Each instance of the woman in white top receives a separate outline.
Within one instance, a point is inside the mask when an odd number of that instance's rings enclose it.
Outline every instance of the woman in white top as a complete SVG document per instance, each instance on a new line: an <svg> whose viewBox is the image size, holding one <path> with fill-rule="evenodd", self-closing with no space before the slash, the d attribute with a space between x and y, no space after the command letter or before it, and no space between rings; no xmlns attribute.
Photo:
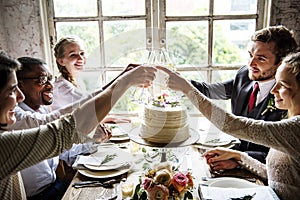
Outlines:
<svg viewBox="0 0 300 200"><path fill-rule="evenodd" d="M69 114L63 116L59 119L36 128L11 131L6 131L6 126L16 122L14 111L17 103L24 100L24 96L18 87L16 75L16 71L20 67L20 63L3 52L0 52L0 199L12 199L16 200L26 199L26 197L22 180L18 172L45 159L56 156L66 149L70 148L73 143L83 142L85 137L108 113L116 102L126 91L129 87L144 84L149 86L154 79L156 69L149 67L137 67L127 72L121 76L102 92L79 107Z"/></svg>
<svg viewBox="0 0 300 200"><path fill-rule="evenodd" d="M86 55L84 42L80 38L76 36L67 36L62 38L55 44L54 51L56 62L60 75L54 82L53 102L51 108L54 110L58 109L74 102L86 97L91 97L100 92L104 89L110 84L119 76L138 65L131 64L120 73L116 78L106 85L100 89L90 94L86 90L84 83L78 78L79 74L83 71L87 60ZM118 123L125 122L130 122L129 119L116 118L112 116L104 118L103 122L114 122Z"/></svg>
<svg viewBox="0 0 300 200"><path fill-rule="evenodd" d="M213 104L210 100L201 93L188 81L182 77L177 73L161 67L157 67L170 75L169 80L169 87L173 89L182 91L201 112L206 117L221 130L236 137L247 140L270 147L267 159L266 165L250 157L244 153L232 150L220 149L222 148L211 150L203 155L207 157L207 161L215 170L219 161L230 159L235 159L245 168L268 180L268 184L276 192L280 199L287 200L299 199L300 185L300 51L286 57L277 70L275 78L276 83L271 92L275 97L275 106L280 109L286 109L288 112L288 119L276 122L269 122L261 120L256 120L243 117L239 117L227 112Z"/></svg>

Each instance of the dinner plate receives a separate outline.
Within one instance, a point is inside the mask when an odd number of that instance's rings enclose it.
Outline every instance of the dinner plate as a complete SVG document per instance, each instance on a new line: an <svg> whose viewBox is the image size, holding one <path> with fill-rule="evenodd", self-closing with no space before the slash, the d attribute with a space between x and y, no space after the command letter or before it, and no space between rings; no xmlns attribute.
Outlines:
<svg viewBox="0 0 300 200"><path fill-rule="evenodd" d="M256 184L243 179L230 177L222 177L218 178L214 178L207 181L204 183L206 184L210 187L214 187L229 188L249 188L258 187L260 186Z"/></svg>
<svg viewBox="0 0 300 200"><path fill-rule="evenodd" d="M115 142L126 141L130 139L127 133L126 135L122 136L116 136L114 137L113 135L110 139L110 141Z"/></svg>
<svg viewBox="0 0 300 200"><path fill-rule="evenodd" d="M99 171L116 170L123 168L127 168L131 166L131 165L134 161L134 157L129 153L120 149L121 148L115 147L111 147L99 146L97 152L86 157L85 163L82 163L85 168L95 171ZM101 164L100 163L107 158L108 155L111 155L111 159Z"/></svg>
<svg viewBox="0 0 300 200"><path fill-rule="evenodd" d="M112 170L127 166L127 165L130 166L130 164L128 163L118 163L120 164L108 165L102 165L98 166L86 164L83 164L85 168L86 167L88 169L96 171L101 171Z"/></svg>
<svg viewBox="0 0 300 200"><path fill-rule="evenodd" d="M108 178L117 176L128 172L131 168L129 167L127 168L122 168L115 170L96 171L84 170L79 169L78 172L83 175L87 177L94 178Z"/></svg>
<svg viewBox="0 0 300 200"><path fill-rule="evenodd" d="M204 146L213 147L224 146L228 145L233 142L235 141L231 140L226 140L215 139L207 141L203 142L199 142L199 141L196 143Z"/></svg>
<svg viewBox="0 0 300 200"><path fill-rule="evenodd" d="M110 141L115 142L113 141L118 142L125 141L129 140L128 133L132 128L132 124L130 123L121 123L119 124L106 124L110 129L111 127L112 133L112 138L111 136Z"/></svg>
<svg viewBox="0 0 300 200"><path fill-rule="evenodd" d="M114 137L127 135L127 133L131 130L132 126L131 123L122 123L118 124L106 124L112 131L112 136Z"/></svg>

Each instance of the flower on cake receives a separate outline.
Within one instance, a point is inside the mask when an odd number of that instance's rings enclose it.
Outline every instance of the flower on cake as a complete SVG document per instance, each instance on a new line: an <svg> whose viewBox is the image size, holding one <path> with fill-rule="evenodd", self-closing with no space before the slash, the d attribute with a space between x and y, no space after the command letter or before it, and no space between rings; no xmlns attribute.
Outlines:
<svg viewBox="0 0 300 200"><path fill-rule="evenodd" d="M161 200L168 200L173 199L171 200L184 199L192 199L193 197L190 190L192 189L194 184L193 179L190 172L186 172L172 171L169 163L162 163L154 168L149 170L145 175L145 177L141 178L141 184L137 186L135 194L138 199Z"/></svg>
<svg viewBox="0 0 300 200"><path fill-rule="evenodd" d="M162 93L162 94L152 99L152 105L158 107L160 107L164 108L168 106L172 107L176 107L176 106L180 105L179 101L175 100L172 100L169 95L170 94L164 93Z"/></svg>

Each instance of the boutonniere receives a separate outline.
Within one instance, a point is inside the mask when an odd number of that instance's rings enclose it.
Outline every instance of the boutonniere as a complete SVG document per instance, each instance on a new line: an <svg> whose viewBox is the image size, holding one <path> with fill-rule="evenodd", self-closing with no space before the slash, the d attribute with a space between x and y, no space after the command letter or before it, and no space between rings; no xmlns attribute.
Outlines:
<svg viewBox="0 0 300 200"><path fill-rule="evenodd" d="M273 96L272 98L269 99L266 109L263 111L261 115L264 115L268 112L272 112L278 109L277 108L275 105L275 101Z"/></svg>

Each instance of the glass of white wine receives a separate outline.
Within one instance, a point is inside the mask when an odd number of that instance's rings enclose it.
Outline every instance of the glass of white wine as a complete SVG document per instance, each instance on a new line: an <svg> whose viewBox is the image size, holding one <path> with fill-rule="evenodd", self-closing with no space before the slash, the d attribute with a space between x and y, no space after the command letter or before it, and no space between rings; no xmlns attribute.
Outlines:
<svg viewBox="0 0 300 200"><path fill-rule="evenodd" d="M130 181L127 180L127 181L121 183L121 189L122 195L122 199L126 200L130 200L134 192L134 183Z"/></svg>
<svg viewBox="0 0 300 200"><path fill-rule="evenodd" d="M143 87L145 86L141 86L139 87L135 87L132 93L131 94L131 101L140 104L144 103L146 97L147 99L146 91L147 89ZM145 51L142 57L141 62L143 66L152 66L155 58L156 57L155 53L156 53L155 51L145 50Z"/></svg>

